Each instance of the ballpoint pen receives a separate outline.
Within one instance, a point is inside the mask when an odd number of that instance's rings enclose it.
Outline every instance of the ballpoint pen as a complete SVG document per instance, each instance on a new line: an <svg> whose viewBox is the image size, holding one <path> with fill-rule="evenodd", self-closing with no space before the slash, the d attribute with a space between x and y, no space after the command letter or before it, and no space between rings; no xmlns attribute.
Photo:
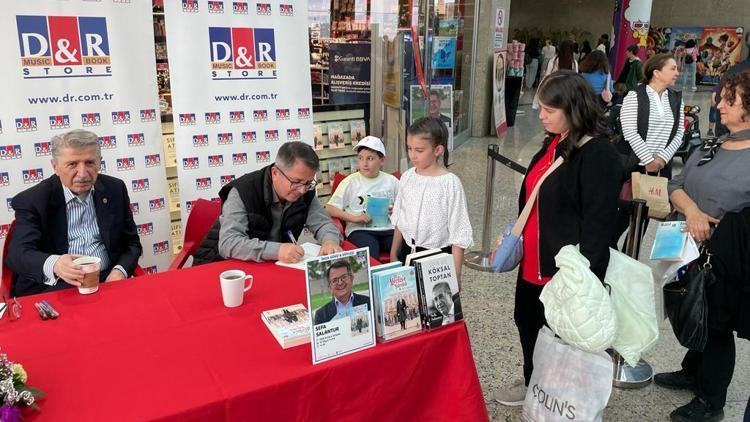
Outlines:
<svg viewBox="0 0 750 422"><path fill-rule="evenodd" d="M297 241L294 236L291 230L288 230L287 233L288 236L291 241L294 245L298 245Z"/></svg>
<svg viewBox="0 0 750 422"><path fill-rule="evenodd" d="M60 314L56 311L57 310L50 305L45 299L40 302L43 307L44 307L51 319L56 319Z"/></svg>
<svg viewBox="0 0 750 422"><path fill-rule="evenodd" d="M46 320L50 318L47 312L44 307L40 302L35 302L34 305L38 311L39 314L42 320Z"/></svg>

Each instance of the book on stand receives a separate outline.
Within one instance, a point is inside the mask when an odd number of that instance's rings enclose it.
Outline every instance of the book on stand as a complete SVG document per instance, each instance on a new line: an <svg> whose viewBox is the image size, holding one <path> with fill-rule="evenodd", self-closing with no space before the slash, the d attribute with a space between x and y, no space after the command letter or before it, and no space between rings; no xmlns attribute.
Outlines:
<svg viewBox="0 0 750 422"><path fill-rule="evenodd" d="M414 267L398 266L372 274L374 295L374 302L376 325L376 336L382 341L387 341L420 331L422 327L419 310L419 301Z"/></svg>
<svg viewBox="0 0 750 422"><path fill-rule="evenodd" d="M330 149L343 148L345 143L343 127L343 122L329 122L328 125L328 143Z"/></svg>
<svg viewBox="0 0 750 422"><path fill-rule="evenodd" d="M293 305L271 310L261 312L261 318L271 333L281 346L284 349L308 343L310 342L310 319L308 310L304 305L300 304Z"/></svg>
<svg viewBox="0 0 750 422"><path fill-rule="evenodd" d="M442 252L438 254L420 257L412 260L416 273L423 327L430 329L444 326L463 319L463 316L453 255Z"/></svg>
<svg viewBox="0 0 750 422"><path fill-rule="evenodd" d="M352 146L356 146L360 140L366 136L366 129L365 122L362 118L358 120L354 120L350 121L350 128L351 142Z"/></svg>

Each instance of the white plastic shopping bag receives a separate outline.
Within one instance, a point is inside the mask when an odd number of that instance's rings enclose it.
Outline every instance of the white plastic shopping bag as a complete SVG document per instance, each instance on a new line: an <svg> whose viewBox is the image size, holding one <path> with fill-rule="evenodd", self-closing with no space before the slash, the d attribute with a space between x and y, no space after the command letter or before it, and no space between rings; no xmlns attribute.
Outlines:
<svg viewBox="0 0 750 422"><path fill-rule="evenodd" d="M580 421L601 421L603 412L606 406L612 390L613 363L607 352L586 352L571 346L556 338L549 328L543 327L539 333L534 351L533 360L534 368L525 399L521 420L525 422Z"/></svg>
<svg viewBox="0 0 750 422"><path fill-rule="evenodd" d="M611 287L611 298L617 321L617 331L612 346L625 360L631 366L636 366L642 353L646 352L657 342L659 333L656 309L653 276L650 267L620 252L610 248L610 258L604 281Z"/></svg>

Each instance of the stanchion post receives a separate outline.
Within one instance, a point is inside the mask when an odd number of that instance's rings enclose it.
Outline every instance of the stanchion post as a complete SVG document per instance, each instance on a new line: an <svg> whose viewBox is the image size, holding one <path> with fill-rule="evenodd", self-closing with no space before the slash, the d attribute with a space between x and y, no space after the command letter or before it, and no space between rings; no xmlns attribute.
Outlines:
<svg viewBox="0 0 750 422"><path fill-rule="evenodd" d="M613 374L613 386L620 388L639 388L647 386L651 382L653 375L653 369L647 362L641 359L634 367L627 364L619 353L613 351L612 356L614 365ZM648 214L648 208L645 201L640 199L633 199L630 205L630 223L628 232L625 241L625 253L632 258L637 260L639 255L640 247L643 235L643 227Z"/></svg>
<svg viewBox="0 0 750 422"><path fill-rule="evenodd" d="M495 174L495 161L492 157L491 152L499 153L499 145L495 144L489 144L488 149L486 175L485 204L483 219L483 225L484 229L481 250L479 251L473 251L466 253L464 261L466 266L479 271L492 272L490 257L491 227L493 203L494 182Z"/></svg>

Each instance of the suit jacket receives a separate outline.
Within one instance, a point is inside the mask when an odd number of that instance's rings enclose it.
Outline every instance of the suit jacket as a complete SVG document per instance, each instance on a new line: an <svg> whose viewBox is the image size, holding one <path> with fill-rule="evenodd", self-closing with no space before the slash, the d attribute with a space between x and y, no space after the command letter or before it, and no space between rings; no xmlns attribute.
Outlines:
<svg viewBox="0 0 750 422"><path fill-rule="evenodd" d="M429 324L430 328L435 328L441 326L443 323L443 316L439 310L433 306L429 310ZM452 296L453 303L454 317L454 321L458 321L463 319L461 303L460 299L460 295L461 294L457 293Z"/></svg>
<svg viewBox="0 0 750 422"><path fill-rule="evenodd" d="M54 287L44 284L43 264L51 254L68 254L68 227L65 199L62 184L58 176L55 175L18 194L12 200L16 223L5 263L14 271L11 295L20 296L71 287L63 281L59 281ZM99 231L109 257L110 267L102 271L109 270L119 264L127 271L128 275L132 275L142 251L140 241L129 205L130 201L125 184L117 178L100 174L94 186L94 201Z"/></svg>
<svg viewBox="0 0 750 422"><path fill-rule="evenodd" d="M315 313L314 320L314 325L316 325L330 321L336 316L337 312L334 300L333 298L332 300L322 307L318 309ZM370 310L370 301L368 296L360 295L354 292L352 300L354 307L365 304L367 304L368 310Z"/></svg>

